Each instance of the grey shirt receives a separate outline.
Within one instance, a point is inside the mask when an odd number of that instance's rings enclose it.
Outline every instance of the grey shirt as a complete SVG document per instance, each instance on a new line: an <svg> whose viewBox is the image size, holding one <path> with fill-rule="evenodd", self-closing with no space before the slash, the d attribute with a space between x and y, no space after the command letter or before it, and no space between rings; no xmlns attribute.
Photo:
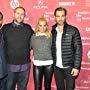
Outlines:
<svg viewBox="0 0 90 90"><path fill-rule="evenodd" d="M51 47L52 41L52 37L48 38L44 35L42 36L37 36L34 34L31 38L31 46L33 50L34 54L34 60L38 60L43 61L41 60L45 61L48 60L52 60Z"/></svg>

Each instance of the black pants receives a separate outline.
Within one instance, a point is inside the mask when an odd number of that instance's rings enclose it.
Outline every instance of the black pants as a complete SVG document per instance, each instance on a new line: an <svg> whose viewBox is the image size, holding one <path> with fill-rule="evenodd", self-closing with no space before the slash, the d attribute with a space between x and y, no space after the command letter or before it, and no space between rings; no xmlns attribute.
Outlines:
<svg viewBox="0 0 90 90"><path fill-rule="evenodd" d="M49 65L47 66L33 66L33 70L34 80L35 90L42 90L42 85L43 75L44 77L44 82L45 90L51 90L51 84L53 72L53 65Z"/></svg>
<svg viewBox="0 0 90 90"><path fill-rule="evenodd" d="M54 72L55 79L57 88L57 90L74 90L75 86L75 77L72 76L71 73L72 68L71 67L62 69L57 67L55 67Z"/></svg>
<svg viewBox="0 0 90 90"><path fill-rule="evenodd" d="M6 89L7 88L6 90L15 90L16 86L17 83L17 90L27 90L27 82L28 84L30 70L28 68L28 70L20 72L8 72L7 81Z"/></svg>

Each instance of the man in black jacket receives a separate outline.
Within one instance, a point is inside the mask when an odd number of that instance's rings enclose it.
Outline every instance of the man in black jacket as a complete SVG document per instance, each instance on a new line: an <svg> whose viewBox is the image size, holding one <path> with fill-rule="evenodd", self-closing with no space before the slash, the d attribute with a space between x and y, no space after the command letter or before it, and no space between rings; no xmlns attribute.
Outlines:
<svg viewBox="0 0 90 90"><path fill-rule="evenodd" d="M13 22L6 24L2 27L2 31L4 40L4 45L6 57L8 70L7 83L7 89L5 90L15 90L16 85L17 83L17 89L20 90L27 90L27 84L29 79L30 67L30 39L33 33L33 31L30 25L27 24L23 22L25 17L25 9L22 7L18 7L14 10L13 21Z"/></svg>
<svg viewBox="0 0 90 90"><path fill-rule="evenodd" d="M5 57L3 46L3 36L1 32L1 29L0 31L0 90L5 90L6 81L7 71L7 67ZM3 15L1 11L0 14L0 30L2 26L3 20Z"/></svg>
<svg viewBox="0 0 90 90"><path fill-rule="evenodd" d="M75 77L78 76L80 69L82 57L82 46L80 34L77 28L66 23L66 19L67 11L65 8L59 7L60 8L56 8L54 12L55 19L56 23L57 24L53 25L52 30L52 38L53 36L52 43L52 54L54 62L55 67L54 72L55 78L57 89L58 90L74 90L75 86Z"/></svg>

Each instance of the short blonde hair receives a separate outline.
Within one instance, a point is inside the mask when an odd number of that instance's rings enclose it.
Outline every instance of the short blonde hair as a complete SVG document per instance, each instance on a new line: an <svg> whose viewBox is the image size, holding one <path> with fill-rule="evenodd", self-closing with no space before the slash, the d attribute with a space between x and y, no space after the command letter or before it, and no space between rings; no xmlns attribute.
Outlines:
<svg viewBox="0 0 90 90"><path fill-rule="evenodd" d="M45 33L49 39L50 36L51 38L51 33L49 29L48 23L45 17L43 16L41 16L38 20L35 30L35 34L39 35L37 34L40 32L38 26L40 21L44 21L46 24L46 29Z"/></svg>

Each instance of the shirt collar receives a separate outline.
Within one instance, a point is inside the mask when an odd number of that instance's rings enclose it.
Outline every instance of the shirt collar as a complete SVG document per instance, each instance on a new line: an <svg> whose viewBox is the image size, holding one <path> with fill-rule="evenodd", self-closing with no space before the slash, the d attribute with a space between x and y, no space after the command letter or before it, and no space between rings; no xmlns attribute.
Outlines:
<svg viewBox="0 0 90 90"><path fill-rule="evenodd" d="M22 21L19 25L15 24L14 19L12 23L13 27L23 27L23 23Z"/></svg>
<svg viewBox="0 0 90 90"><path fill-rule="evenodd" d="M46 33L44 33L39 32L39 33L35 35L39 36L47 36Z"/></svg>
<svg viewBox="0 0 90 90"><path fill-rule="evenodd" d="M64 31L60 32L58 27L58 25L56 28L57 33L64 33L62 32ZM62 28L64 26L63 24Z"/></svg>

